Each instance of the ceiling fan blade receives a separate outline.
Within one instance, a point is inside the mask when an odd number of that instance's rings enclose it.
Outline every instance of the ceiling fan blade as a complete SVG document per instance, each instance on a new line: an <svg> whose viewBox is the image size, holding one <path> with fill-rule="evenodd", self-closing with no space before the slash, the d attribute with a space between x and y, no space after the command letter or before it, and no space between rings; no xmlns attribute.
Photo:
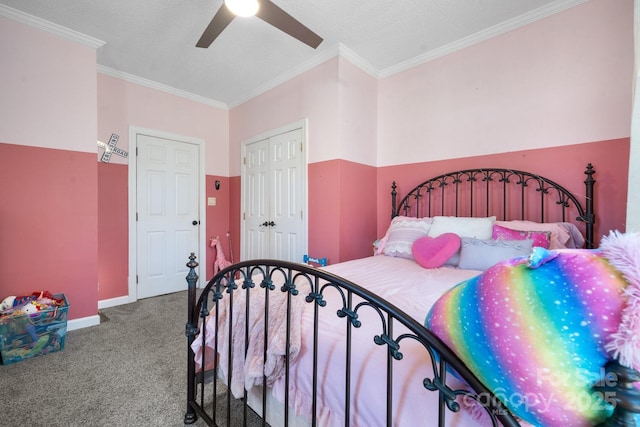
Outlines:
<svg viewBox="0 0 640 427"><path fill-rule="evenodd" d="M208 48L212 43L236 16L223 4L214 16L197 43L195 47Z"/></svg>
<svg viewBox="0 0 640 427"><path fill-rule="evenodd" d="M256 16L293 37L315 49L323 40L322 38L301 23L269 0L260 0L260 7Z"/></svg>

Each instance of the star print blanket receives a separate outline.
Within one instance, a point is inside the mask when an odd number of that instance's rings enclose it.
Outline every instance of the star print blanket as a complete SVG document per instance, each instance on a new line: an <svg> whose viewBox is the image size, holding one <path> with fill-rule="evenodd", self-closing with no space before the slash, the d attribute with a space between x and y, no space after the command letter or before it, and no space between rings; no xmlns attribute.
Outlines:
<svg viewBox="0 0 640 427"><path fill-rule="evenodd" d="M599 250L549 250L535 248L529 257L518 258L495 265L480 275L459 284L438 300L427 315L426 325L455 351L479 378L521 419L534 425L555 426L585 426L595 424L609 416L612 410L606 399L592 393L591 387L602 376L602 368L610 359L617 358L624 365L640 369L640 234L623 234L615 232L604 238Z"/></svg>

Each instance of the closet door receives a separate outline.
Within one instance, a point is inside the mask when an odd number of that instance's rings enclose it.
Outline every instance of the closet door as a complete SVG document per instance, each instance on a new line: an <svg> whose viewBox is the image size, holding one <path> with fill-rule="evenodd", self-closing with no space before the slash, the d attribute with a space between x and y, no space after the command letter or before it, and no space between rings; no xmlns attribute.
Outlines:
<svg viewBox="0 0 640 427"><path fill-rule="evenodd" d="M306 185L304 169L306 165L303 154L302 129L296 129L246 144L245 148L243 184L243 236L242 259L270 258L300 262L306 249L306 223L304 189Z"/></svg>
<svg viewBox="0 0 640 427"><path fill-rule="evenodd" d="M303 247L303 211L301 170L303 166L302 159L301 129L293 131L272 137L269 141L270 153L270 183L271 191L269 196L270 216L269 230L270 244L270 258L301 262L305 251Z"/></svg>
<svg viewBox="0 0 640 427"><path fill-rule="evenodd" d="M269 246L270 240L268 224L270 220L269 203L270 194L269 177L269 140L266 139L247 145L244 158L245 170L243 190L244 206L243 220L244 224L244 239L242 247L243 259L253 259L270 257L270 251Z"/></svg>

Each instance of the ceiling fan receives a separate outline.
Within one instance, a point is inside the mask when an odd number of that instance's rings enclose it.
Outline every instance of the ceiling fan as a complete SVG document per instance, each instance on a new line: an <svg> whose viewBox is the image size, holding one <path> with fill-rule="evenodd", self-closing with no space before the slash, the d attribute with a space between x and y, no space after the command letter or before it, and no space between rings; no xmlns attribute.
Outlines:
<svg viewBox="0 0 640 427"><path fill-rule="evenodd" d="M323 40L323 39L279 7L270 0L224 0L224 3L216 13L197 43L195 47L208 48L211 44L231 22L237 16L250 16L254 15L273 26L315 49Z"/></svg>

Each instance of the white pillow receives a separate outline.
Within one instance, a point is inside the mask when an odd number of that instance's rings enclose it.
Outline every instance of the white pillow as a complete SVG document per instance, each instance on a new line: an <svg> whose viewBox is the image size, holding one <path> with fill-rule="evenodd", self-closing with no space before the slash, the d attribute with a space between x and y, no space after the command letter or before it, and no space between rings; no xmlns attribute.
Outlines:
<svg viewBox="0 0 640 427"><path fill-rule="evenodd" d="M493 225L496 220L496 216L475 218L476 217L461 217L437 216L433 218L433 223L427 234L431 237L436 237L445 233L454 233L461 237L467 237L485 240L492 238Z"/></svg>
<svg viewBox="0 0 640 427"><path fill-rule="evenodd" d="M477 270L483 271L499 262L523 256L529 256L533 246L533 240L529 239L523 240L494 240L490 239L486 240L463 238L460 251L460 258L458 266L460 269Z"/></svg>
<svg viewBox="0 0 640 427"><path fill-rule="evenodd" d="M418 218L399 216L393 219L385 237L384 245L382 251L383 255L413 259L412 250L412 245L418 238L426 236L431 225L432 218Z"/></svg>

